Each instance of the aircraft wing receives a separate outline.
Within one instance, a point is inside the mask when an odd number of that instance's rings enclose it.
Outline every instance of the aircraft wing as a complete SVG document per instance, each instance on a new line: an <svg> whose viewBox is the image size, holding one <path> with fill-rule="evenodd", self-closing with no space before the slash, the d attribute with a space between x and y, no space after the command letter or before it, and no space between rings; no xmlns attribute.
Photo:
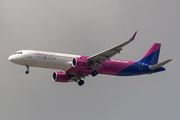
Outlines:
<svg viewBox="0 0 180 120"><path fill-rule="evenodd" d="M86 74L80 74L68 72L67 73L70 77L70 79L76 82L79 80L81 80L81 78L85 79L85 77L89 76Z"/></svg>
<svg viewBox="0 0 180 120"><path fill-rule="evenodd" d="M136 31L132 37L133 38L131 38L128 40L109 49L108 49L97 54L91 56L86 59L88 59L90 64L90 68L92 68L94 70L98 69L104 61L109 60L111 60L109 59L118 53L121 53L119 52L123 49L121 48L133 41L136 35L137 31Z"/></svg>

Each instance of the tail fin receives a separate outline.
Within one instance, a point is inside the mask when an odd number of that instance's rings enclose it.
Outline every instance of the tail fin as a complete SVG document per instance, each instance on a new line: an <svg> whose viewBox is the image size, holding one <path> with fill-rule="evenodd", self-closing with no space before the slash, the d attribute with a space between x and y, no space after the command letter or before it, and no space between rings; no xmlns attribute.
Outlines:
<svg viewBox="0 0 180 120"><path fill-rule="evenodd" d="M152 64L153 65L158 63L159 56L161 44L159 43L154 43L150 49L148 51L139 62L144 62L145 63Z"/></svg>

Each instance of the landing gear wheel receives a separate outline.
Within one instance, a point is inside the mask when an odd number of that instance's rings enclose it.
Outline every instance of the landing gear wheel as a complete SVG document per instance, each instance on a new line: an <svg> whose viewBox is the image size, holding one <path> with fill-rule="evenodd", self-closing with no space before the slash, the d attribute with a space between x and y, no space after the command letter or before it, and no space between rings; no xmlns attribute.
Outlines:
<svg viewBox="0 0 180 120"><path fill-rule="evenodd" d="M94 71L90 74L94 77L99 73L95 70L96 71Z"/></svg>
<svg viewBox="0 0 180 120"><path fill-rule="evenodd" d="M24 73L29 74L29 71L28 70Z"/></svg>
<svg viewBox="0 0 180 120"><path fill-rule="evenodd" d="M84 84L84 80L80 80L78 83L79 86L82 86Z"/></svg>

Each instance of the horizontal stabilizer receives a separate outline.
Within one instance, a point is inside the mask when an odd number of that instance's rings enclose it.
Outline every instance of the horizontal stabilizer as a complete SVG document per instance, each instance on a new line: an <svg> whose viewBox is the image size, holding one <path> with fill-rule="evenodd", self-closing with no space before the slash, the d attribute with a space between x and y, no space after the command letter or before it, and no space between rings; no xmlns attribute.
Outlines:
<svg viewBox="0 0 180 120"><path fill-rule="evenodd" d="M161 67L171 61L173 60L171 59L167 59L169 60L166 60L157 64L150 66L148 67L152 70L153 70Z"/></svg>

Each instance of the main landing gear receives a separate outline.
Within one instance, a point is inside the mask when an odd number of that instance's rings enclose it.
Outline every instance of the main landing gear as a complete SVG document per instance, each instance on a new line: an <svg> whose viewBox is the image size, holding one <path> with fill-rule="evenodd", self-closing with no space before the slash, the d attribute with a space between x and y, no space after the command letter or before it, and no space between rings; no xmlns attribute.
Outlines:
<svg viewBox="0 0 180 120"><path fill-rule="evenodd" d="M81 86L85 83L84 80L80 80L78 81L77 79L76 83L77 82L79 86ZM94 71L90 74L94 77L99 73L95 70L96 71Z"/></svg>
<svg viewBox="0 0 180 120"><path fill-rule="evenodd" d="M79 86L82 86L84 84L84 80L80 80L78 83Z"/></svg>
<svg viewBox="0 0 180 120"><path fill-rule="evenodd" d="M90 74L94 77L99 73L95 70L96 71L94 71Z"/></svg>
<svg viewBox="0 0 180 120"><path fill-rule="evenodd" d="M77 79L76 83L77 82L79 86L81 86L85 83L84 80L80 80L78 81ZM99 73L95 70L96 71L94 71L90 74L94 77Z"/></svg>
<svg viewBox="0 0 180 120"><path fill-rule="evenodd" d="M30 66L26 65L27 71L24 72L27 74L29 74L30 70L29 72L29 67Z"/></svg>

